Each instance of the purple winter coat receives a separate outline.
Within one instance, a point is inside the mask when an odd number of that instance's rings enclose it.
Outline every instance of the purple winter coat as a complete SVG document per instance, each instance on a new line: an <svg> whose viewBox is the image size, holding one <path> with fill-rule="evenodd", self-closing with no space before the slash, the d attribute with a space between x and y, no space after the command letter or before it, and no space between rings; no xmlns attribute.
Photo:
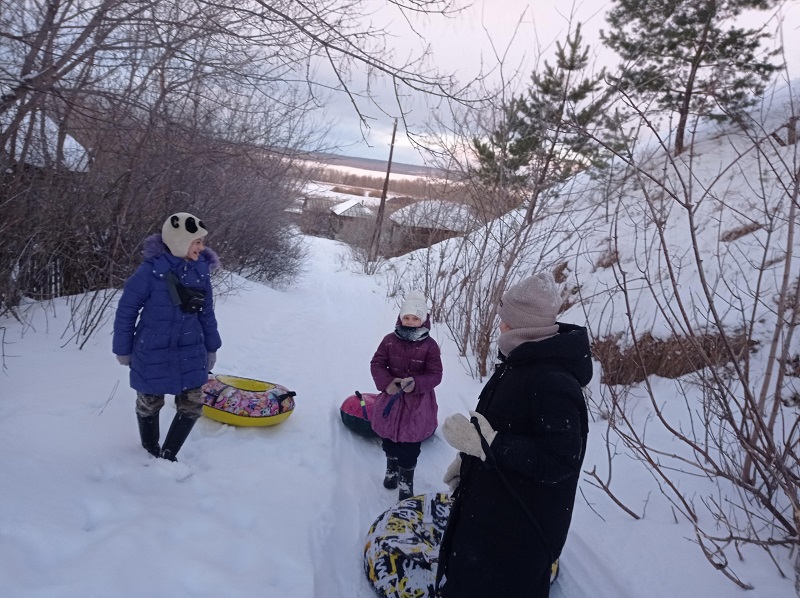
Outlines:
<svg viewBox="0 0 800 598"><path fill-rule="evenodd" d="M400 339L394 332L383 338L370 363L372 377L380 393L376 399L371 416L371 426L378 436L397 442L419 442L431 436L436 429L438 408L434 389L442 380L442 366L439 346L430 336L416 342ZM416 383L412 393L403 393L394 403L388 416L383 416L384 409L391 397L385 393L386 387L396 378L412 377Z"/></svg>

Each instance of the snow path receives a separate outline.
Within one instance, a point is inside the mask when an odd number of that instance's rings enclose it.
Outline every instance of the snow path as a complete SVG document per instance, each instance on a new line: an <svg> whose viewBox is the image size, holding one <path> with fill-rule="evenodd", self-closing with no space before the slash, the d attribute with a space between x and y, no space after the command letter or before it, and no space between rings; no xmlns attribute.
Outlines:
<svg viewBox="0 0 800 598"><path fill-rule="evenodd" d="M640 598L636 592L632 592L615 573L613 564L591 549L591 547L581 536L580 530L574 525L569 532L568 540L560 559L561 566L558 578L552 588L550 594L551 598L578 598L594 595L586 591L587 585L603 589L603 596L618 598Z"/></svg>
<svg viewBox="0 0 800 598"><path fill-rule="evenodd" d="M152 459L139 447L133 405L135 394L128 386L127 371L116 364L110 352L110 324L81 350L60 340L67 313L62 304L54 313L34 306L36 327L17 338L5 349L11 373L0 376L1 396L18 399L0 401L0 477L7 481L0 497L0 570L4 595L32 597L101 596L216 596L227 595L312 598L371 598L375 595L363 571L364 538L373 521L396 502L397 492L382 488L384 460L379 441L356 436L341 423L338 406L355 390L374 391L368 363L381 338L392 329L397 312L375 278L342 270L339 243L310 239L310 272L291 288L280 291L238 279L239 290L218 299L217 310L223 341L215 371L277 382L297 392L295 413L279 426L264 428L237 428L200 418L175 464ZM440 419L473 406L481 384L468 378L440 330L432 333L443 346L445 379L439 390ZM438 433L424 444L414 480L417 493L444 491L441 475L455 454ZM170 396L161 414L162 439L175 412Z"/></svg>
<svg viewBox="0 0 800 598"><path fill-rule="evenodd" d="M396 502L396 492L382 488L384 459L379 442L358 437L343 425L338 412L342 401L356 390L373 391L368 363L381 338L392 329L397 311L377 277L354 274L340 267L341 244L311 238L308 274L289 289L278 290L237 279L238 290L218 300L217 311L223 342L215 371L277 382L297 392L295 412L282 425L265 428L238 428L201 418L174 464L153 460L140 448L127 372L110 355L110 322L81 351L61 337L69 319L64 300L46 309L31 304L32 329L6 320L0 389L0 595L15 598L139 598L217 598L221 596L261 596L267 598L375 598L363 569L364 538L373 521ZM555 598L626 598L651 597L714 598L793 595L790 580L777 578L767 558L758 551L746 554L747 580L755 583L759 593L740 591L708 566L688 539L692 534L652 500L643 519L634 522L584 480L562 560L562 572L551 594ZM464 413L475 405L482 383L469 378L441 326L431 331L442 347L444 379L437 391L440 423L455 411ZM417 493L447 491L440 478L455 454L438 432L424 444L414 478ZM602 424L591 431L587 469L603 457ZM175 412L170 398L161 415L162 438ZM640 482L621 489L630 502Z"/></svg>

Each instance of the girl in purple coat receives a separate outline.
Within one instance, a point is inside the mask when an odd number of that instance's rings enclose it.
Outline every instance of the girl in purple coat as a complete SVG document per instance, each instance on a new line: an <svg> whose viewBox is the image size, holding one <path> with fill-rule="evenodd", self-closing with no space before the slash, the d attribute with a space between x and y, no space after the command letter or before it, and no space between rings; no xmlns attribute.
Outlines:
<svg viewBox="0 0 800 598"><path fill-rule="evenodd" d="M413 474L421 448L421 441L432 435L436 428L438 408L434 388L442 381L442 368L439 345L429 336L430 324L426 298L421 292L410 291L402 305L394 332L384 337L371 361L371 374L380 393L373 407L371 418L372 429L384 440L382 446L387 458L384 486L389 489L399 488L399 500L413 496Z"/></svg>
<svg viewBox="0 0 800 598"><path fill-rule="evenodd" d="M144 260L135 273L127 280L116 311L112 349L120 364L130 368L130 385L137 392L136 409L142 446L154 456L176 461L176 456L202 411L203 399L201 388L216 360L216 351L222 346L214 311L210 273L220 265L217 255L203 244L207 231L202 221L189 213L181 212L168 217L162 227L162 233L149 236L144 242ZM165 403L164 394L174 394L177 411L162 446L159 446L159 412Z"/></svg>

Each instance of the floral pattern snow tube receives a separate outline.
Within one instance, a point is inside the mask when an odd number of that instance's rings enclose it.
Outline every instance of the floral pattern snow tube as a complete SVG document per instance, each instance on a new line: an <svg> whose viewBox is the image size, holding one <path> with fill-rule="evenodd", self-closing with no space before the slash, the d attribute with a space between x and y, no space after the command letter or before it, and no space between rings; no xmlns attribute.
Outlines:
<svg viewBox="0 0 800 598"><path fill-rule="evenodd" d="M271 426L285 421L294 410L296 393L278 384L229 375L211 375L203 387L204 401L203 414L211 419L236 426Z"/></svg>

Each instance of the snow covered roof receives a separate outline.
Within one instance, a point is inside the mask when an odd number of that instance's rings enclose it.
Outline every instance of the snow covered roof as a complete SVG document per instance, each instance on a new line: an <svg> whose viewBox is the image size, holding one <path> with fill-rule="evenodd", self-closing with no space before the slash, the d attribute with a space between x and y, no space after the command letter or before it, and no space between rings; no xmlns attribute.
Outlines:
<svg viewBox="0 0 800 598"><path fill-rule="evenodd" d="M294 199L288 207L284 209L285 212L297 214L302 214L304 210L306 202L306 197L299 197Z"/></svg>
<svg viewBox="0 0 800 598"><path fill-rule="evenodd" d="M36 113L35 118L44 120L44 127L38 126L30 127L31 113L25 116L20 125L20 130L31 131L31 142L27 147L27 153L23 156L19 154L19 146L12 146L11 141L7 141L5 149L16 160L23 161L28 164L41 167L47 167L51 165L57 154L57 142L59 134L58 126L49 116ZM86 149L70 135L66 134L63 144L63 166L70 170L82 172L87 170L89 161ZM0 126L8 124L6 122L0 122Z"/></svg>
<svg viewBox="0 0 800 598"><path fill-rule="evenodd" d="M476 220L472 210L466 205L440 200L423 200L404 207L394 212L390 217L392 221L401 226L419 228L443 230L455 232L467 232L473 228Z"/></svg>
<svg viewBox="0 0 800 598"><path fill-rule="evenodd" d="M354 198L335 205L331 207L331 211L340 216L368 218L373 216L373 212L366 206L361 198Z"/></svg>

